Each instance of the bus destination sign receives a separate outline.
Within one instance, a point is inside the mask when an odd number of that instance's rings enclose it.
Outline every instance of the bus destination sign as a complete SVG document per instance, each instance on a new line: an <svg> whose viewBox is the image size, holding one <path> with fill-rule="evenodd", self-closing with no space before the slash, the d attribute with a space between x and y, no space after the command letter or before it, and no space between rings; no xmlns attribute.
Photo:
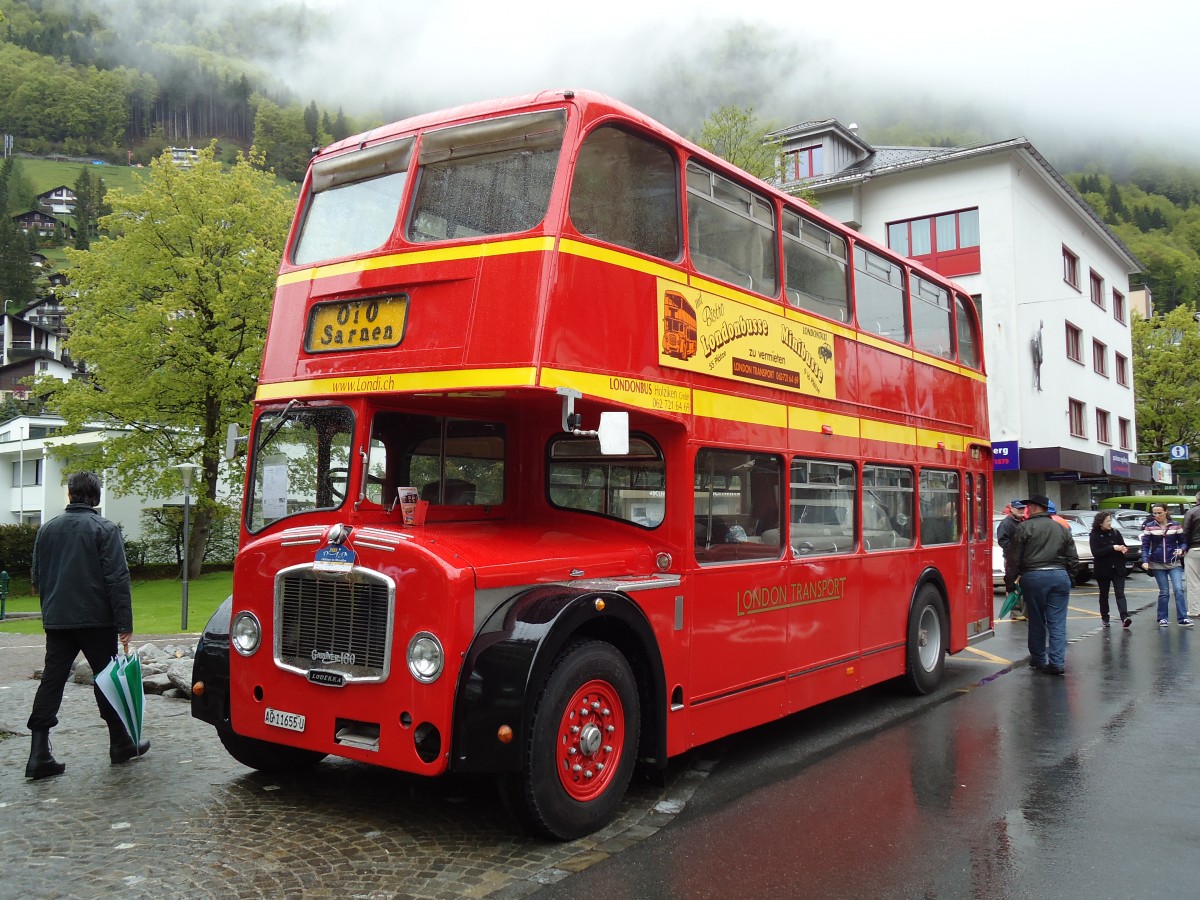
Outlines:
<svg viewBox="0 0 1200 900"><path fill-rule="evenodd" d="M336 301L315 304L310 312L304 348L311 353L396 347L403 337L409 301L409 295L402 293L394 296Z"/></svg>

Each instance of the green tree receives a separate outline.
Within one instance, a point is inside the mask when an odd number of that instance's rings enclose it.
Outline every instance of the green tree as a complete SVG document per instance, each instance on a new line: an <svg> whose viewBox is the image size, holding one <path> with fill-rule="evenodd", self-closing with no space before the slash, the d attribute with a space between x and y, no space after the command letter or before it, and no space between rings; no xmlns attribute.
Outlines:
<svg viewBox="0 0 1200 900"><path fill-rule="evenodd" d="M166 154L153 162L141 191L132 194L115 188L108 196L114 212L101 220L102 235L87 252L71 251L73 289L78 292L68 312L70 356L85 363L91 378L65 383L43 378L37 385L51 407L67 420L67 433L78 432L88 423L105 422L120 432L84 458L61 451L69 461L106 469L120 493L164 496L182 489L175 465L188 460L199 464L196 513L189 546L205 548L211 528L225 431L230 423L247 424L261 359L270 301L294 202L257 160L243 157L228 171L214 160L214 146L208 146L190 169L174 165ZM199 551L188 561L191 576L199 575L202 556Z"/></svg>
<svg viewBox="0 0 1200 900"><path fill-rule="evenodd" d="M755 118L753 106L744 108L728 105L719 108L703 122L697 144L747 172L763 180L774 178L777 173L778 148L776 142L767 140L769 127L759 124Z"/></svg>
<svg viewBox="0 0 1200 900"><path fill-rule="evenodd" d="M104 211L107 189L102 177L92 174L88 167L81 169L72 189L76 196L75 212L76 230L75 249L82 250L89 249L91 242L99 233L99 220Z"/></svg>
<svg viewBox="0 0 1200 900"><path fill-rule="evenodd" d="M284 108L260 96L257 100L257 108L254 124L254 147L264 155L266 165L281 177L298 182L304 177L311 154L312 140L305 126L303 111L296 106Z"/></svg>
<svg viewBox="0 0 1200 900"><path fill-rule="evenodd" d="M1132 324L1132 340L1134 387L1138 413L1138 448L1141 453L1160 454L1173 444L1195 445L1200 439L1200 363L1200 330L1192 306L1180 305L1164 315L1145 320L1135 315Z"/></svg>

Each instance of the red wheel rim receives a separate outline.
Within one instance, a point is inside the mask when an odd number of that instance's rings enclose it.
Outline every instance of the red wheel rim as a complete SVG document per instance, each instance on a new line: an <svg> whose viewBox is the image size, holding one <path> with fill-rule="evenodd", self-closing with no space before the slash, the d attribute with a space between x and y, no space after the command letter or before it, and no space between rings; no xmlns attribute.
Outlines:
<svg viewBox="0 0 1200 900"><path fill-rule="evenodd" d="M614 778L620 762L625 738L624 710L617 691L607 681L596 679L586 683L577 690L564 710L559 729L556 749L560 782L569 796L580 802L593 800L605 791Z"/></svg>

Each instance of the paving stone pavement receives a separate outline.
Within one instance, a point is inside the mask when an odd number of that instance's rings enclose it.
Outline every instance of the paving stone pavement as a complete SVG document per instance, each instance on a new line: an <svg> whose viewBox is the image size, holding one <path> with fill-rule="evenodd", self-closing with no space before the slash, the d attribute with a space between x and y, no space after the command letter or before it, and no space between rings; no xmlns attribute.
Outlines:
<svg viewBox="0 0 1200 900"><path fill-rule="evenodd" d="M716 762L716 756L697 755L669 768L665 786L633 784L613 824L592 836L562 845L519 836L507 820L490 778L427 779L333 758L301 776L269 777L242 767L225 753L211 727L191 718L187 702L150 695L146 699L146 732L153 745L148 755L119 766L108 764L106 730L95 707L91 688L69 683L52 741L56 758L68 766L65 775L33 782L23 778L29 745L25 724L37 684L30 676L41 660L42 636L0 634L0 873L0 897L87 898L119 894L124 898L205 897L403 898L524 897L652 835L678 813Z"/></svg>

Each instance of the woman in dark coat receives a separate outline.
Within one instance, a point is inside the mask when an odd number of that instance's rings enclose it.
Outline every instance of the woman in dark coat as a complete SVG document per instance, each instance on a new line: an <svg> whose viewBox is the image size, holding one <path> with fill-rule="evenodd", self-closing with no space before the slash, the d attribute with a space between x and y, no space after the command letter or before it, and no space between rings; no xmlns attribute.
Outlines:
<svg viewBox="0 0 1200 900"><path fill-rule="evenodd" d="M1114 525L1112 511L1102 510L1095 515L1089 541L1094 560L1093 565L1099 590L1099 606L1103 625L1108 628L1110 610L1108 596L1111 583L1115 597L1117 608L1124 628L1130 628L1132 621L1128 612L1125 590L1127 546L1121 533Z"/></svg>

